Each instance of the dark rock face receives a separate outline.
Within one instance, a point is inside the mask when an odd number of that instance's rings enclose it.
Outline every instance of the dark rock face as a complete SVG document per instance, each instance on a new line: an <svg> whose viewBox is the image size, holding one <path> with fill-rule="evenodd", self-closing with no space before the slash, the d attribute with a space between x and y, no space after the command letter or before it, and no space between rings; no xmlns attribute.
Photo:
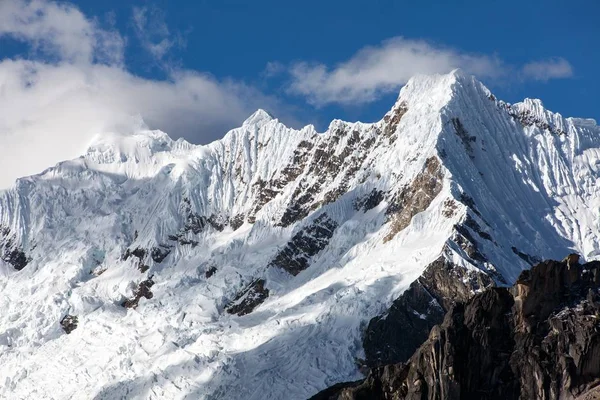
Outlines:
<svg viewBox="0 0 600 400"><path fill-rule="evenodd" d="M234 231L238 229L243 225L244 221L244 215L240 214L237 215L230 219L230 225Z"/></svg>
<svg viewBox="0 0 600 400"><path fill-rule="evenodd" d="M465 302L472 297L475 292L494 285L493 280L483 272L468 271L449 262L442 256L428 266L420 278L411 284L410 288L399 297L385 315L373 318L369 323L363 339L363 345L366 356L367 365L375 366L406 361L428 336L432 327L442 322L445 313L458 302Z"/></svg>
<svg viewBox="0 0 600 400"><path fill-rule="evenodd" d="M285 270L291 274L296 275L308 267L310 258L325 248L331 237L332 237L337 226L336 222L329 218L328 214L322 214L314 220L311 224L304 228L294 235L290 241L277 255L271 263L270 266L281 268Z"/></svg>
<svg viewBox="0 0 600 400"><path fill-rule="evenodd" d="M0 226L0 258L5 262L13 266L17 270L21 270L31 261L17 243L9 228L4 228Z"/></svg>
<svg viewBox="0 0 600 400"><path fill-rule="evenodd" d="M205 276L207 279L213 276L217 271L217 270L216 266L212 266L206 270L205 275Z"/></svg>
<svg viewBox="0 0 600 400"><path fill-rule="evenodd" d="M546 130L554 134L559 135L565 135L568 133L560 128L550 124L540 119L531 113L529 110L519 111L516 109L503 102L500 102L500 106L506 110L512 118L518 121L521 125L526 126L535 126L542 130Z"/></svg>
<svg viewBox="0 0 600 400"><path fill-rule="evenodd" d="M493 242L491 235L484 231L482 229L479 225L471 216L467 214L467 217L464 223L464 225L468 227L478 234L481 238Z"/></svg>
<svg viewBox="0 0 600 400"><path fill-rule="evenodd" d="M383 191L377 189L373 189L368 195L364 197L359 199L354 203L354 207L357 211L362 209L364 213L376 207L383 201L385 196Z"/></svg>
<svg viewBox="0 0 600 400"><path fill-rule="evenodd" d="M369 323L363 339L363 345L366 356L367 365L373 367L386 364L406 361L418 347L427 337L433 326L442 322L445 311L437 301L420 281L416 280L400 297L396 299L389 310L385 315L373 318Z"/></svg>
<svg viewBox="0 0 600 400"><path fill-rule="evenodd" d="M277 181L279 188L291 179L295 179L298 183L290 200L278 224L285 227L289 226L308 216L313 211L324 205L335 201L341 196L347 192L350 180L354 178L361 169L367 172L368 168L365 164L371 147L375 144L376 140L382 140L383 135L380 136L379 128L373 128L372 132L362 135L357 131L351 130L348 125L341 124L328 135L319 137L315 145L308 144L297 148L294 154L294 160L297 159L300 167L286 168L282 180ZM403 114L399 113L396 118L398 122ZM335 185L331 183L341 177Z"/></svg>
<svg viewBox="0 0 600 400"><path fill-rule="evenodd" d="M404 115L408 110L408 106L404 103L400 103L389 113L384 116L384 121L386 125L384 129L384 134L389 137L393 135L395 132L399 123Z"/></svg>
<svg viewBox="0 0 600 400"><path fill-rule="evenodd" d="M406 363L391 364L371 369L365 381L339 385L317 395L315 399L531 399L596 399L598 395L597 389L600 384L600 261L578 266L576 257L571 257L562 262L546 261L535 266L529 271L524 271L512 288L491 288L464 303L458 303L447 313L442 324L434 327L428 338Z"/></svg>
<svg viewBox="0 0 600 400"><path fill-rule="evenodd" d="M470 135L464 127L460 119L456 118L452 118L451 120L456 134L460 139L468 155L473 159L473 147L472 143L476 142L476 137Z"/></svg>
<svg viewBox="0 0 600 400"><path fill-rule="evenodd" d="M66 315L60 322L61 327L62 327L66 334L69 334L78 327L78 317L76 316L70 315Z"/></svg>
<svg viewBox="0 0 600 400"><path fill-rule="evenodd" d="M390 240L399 232L406 228L415 215L427 209L433 200L440 192L442 188L442 174L440 162L436 157L431 157L426 162L424 170L417 175L410 185L400 190L392 199L386 213L391 223L389 232L384 239L384 243Z"/></svg>
<svg viewBox="0 0 600 400"><path fill-rule="evenodd" d="M165 246L161 245L160 247L153 247L151 250L151 257L155 263L160 263L170 254L171 250Z"/></svg>
<svg viewBox="0 0 600 400"><path fill-rule="evenodd" d="M452 240L461 248L465 251L465 253L474 263L487 261L486 257L480 252L478 247L477 242L465 225L461 224L458 224L453 227L456 232Z"/></svg>
<svg viewBox="0 0 600 400"><path fill-rule="evenodd" d="M153 295L151 288L155 283L152 278L152 275L146 280L140 282L137 288L134 292L133 298L127 300L122 303L122 306L128 308L137 308L142 297L148 299L152 299Z"/></svg>
<svg viewBox="0 0 600 400"><path fill-rule="evenodd" d="M241 291L231 303L225 307L225 311L231 314L237 314L238 316L242 316L251 313L256 307L264 302L269 295L269 291L265 286L266 281L263 279L257 279L251 283Z"/></svg>
<svg viewBox="0 0 600 400"><path fill-rule="evenodd" d="M177 242L181 245L191 245L192 247L196 247L199 243L198 241L191 239L186 238L185 233L179 233L176 235L168 235L168 240Z"/></svg>
<svg viewBox="0 0 600 400"><path fill-rule="evenodd" d="M532 266L541 261L539 258L530 255L520 251L515 247L514 246L511 248L513 252L526 262Z"/></svg>
<svg viewBox="0 0 600 400"><path fill-rule="evenodd" d="M146 249L139 247L132 250L128 248L123 256L123 260L127 260L131 257L135 257L137 260L137 267L141 273L145 273L150 267L144 263L144 259L147 253Z"/></svg>
<svg viewBox="0 0 600 400"><path fill-rule="evenodd" d="M22 250L18 249L14 249L3 252L5 253L2 256L2 260L10 264L17 270L22 270L28 263L30 261Z"/></svg>

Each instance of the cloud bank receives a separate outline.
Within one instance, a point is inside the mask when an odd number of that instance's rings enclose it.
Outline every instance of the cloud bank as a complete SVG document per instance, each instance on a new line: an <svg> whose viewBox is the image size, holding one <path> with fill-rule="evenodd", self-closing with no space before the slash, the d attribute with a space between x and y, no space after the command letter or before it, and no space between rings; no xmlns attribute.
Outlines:
<svg viewBox="0 0 600 400"><path fill-rule="evenodd" d="M245 84L231 80L220 81L207 74L186 70L170 69L168 80L154 80L141 78L128 71L123 64L126 40L115 30L101 26L97 20L87 17L76 7L67 3L37 0L31 1L0 1L0 38L22 41L29 49L28 58L3 59L0 63L0 188L9 186L18 177L36 173L59 161L80 155L94 135L109 131L131 132L139 122L140 116L149 127L163 130L175 137L184 137L192 142L204 143L221 137L226 130L239 124L259 106L267 107L275 101ZM165 24L148 30L149 13L144 9L135 9L132 18L143 45L157 59L162 58L174 42Z"/></svg>

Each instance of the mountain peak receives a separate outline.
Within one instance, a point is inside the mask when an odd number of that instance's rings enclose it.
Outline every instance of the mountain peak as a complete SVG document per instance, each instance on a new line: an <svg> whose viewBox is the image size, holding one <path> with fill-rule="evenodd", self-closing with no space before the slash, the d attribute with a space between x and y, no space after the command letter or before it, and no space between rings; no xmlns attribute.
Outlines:
<svg viewBox="0 0 600 400"><path fill-rule="evenodd" d="M275 119L272 115L263 109L259 109L256 111L243 122L243 126L254 125L262 126Z"/></svg>
<svg viewBox="0 0 600 400"><path fill-rule="evenodd" d="M436 108L441 108L451 100L463 88L468 88L478 81L458 68L446 74L432 74L428 75L422 74L416 75L409 79L407 83L402 87L396 104L402 103L407 104L427 104Z"/></svg>

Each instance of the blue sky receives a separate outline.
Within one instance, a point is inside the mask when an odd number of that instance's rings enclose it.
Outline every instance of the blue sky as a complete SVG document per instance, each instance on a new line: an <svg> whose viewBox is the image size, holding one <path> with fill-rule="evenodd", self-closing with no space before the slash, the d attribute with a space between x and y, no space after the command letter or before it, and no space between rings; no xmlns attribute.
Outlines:
<svg viewBox="0 0 600 400"><path fill-rule="evenodd" d="M158 9L171 30L184 38L185 46L172 49L171 58L187 68L210 72L219 78L232 77L249 82L285 98L302 109L299 121L316 120L320 125L333 118L374 120L381 117L395 97L395 92L382 97L381 101L353 107L332 105L318 109L307 107L297 97L287 96L280 80L269 81L262 76L268 62L292 63L299 60L317 62L332 66L347 60L363 47L379 45L384 40L399 36L409 39L421 39L469 53L495 55L511 65L521 65L531 61L562 57L573 66L573 76L569 79L557 79L546 82L513 80L508 77L499 81L481 78L499 97L512 102L528 97L540 97L548 108L570 116L600 117L596 95L600 90L600 80L596 72L600 63L600 3L596 1L403 1L382 0L368 1L306 1L302 2L258 1L253 2L225 0L215 1L98 1L83 0L76 2L86 14L101 16L114 12L120 30L133 35L131 24L131 4ZM162 70L148 67L149 59L133 45L127 60L128 66L139 75L161 76Z"/></svg>
<svg viewBox="0 0 600 400"><path fill-rule="evenodd" d="M301 2L220 0L216 1L77 0L68 2L9 0L0 3L0 86L0 139L16 160L25 144L43 149L43 156L33 150L26 164L32 169L79 154L92 136L106 130L129 130L142 119L149 127L162 129L175 137L182 136L195 143L205 143L220 137L260 106L294 127L313 122L322 131L332 119L376 121L390 108L401 86L415 73L448 72L457 66L479 77L499 98L513 103L527 97L541 98L547 108L567 116L600 118L596 95L600 90L599 65L600 3L592 0L570 1L361 1L308 1Z"/></svg>

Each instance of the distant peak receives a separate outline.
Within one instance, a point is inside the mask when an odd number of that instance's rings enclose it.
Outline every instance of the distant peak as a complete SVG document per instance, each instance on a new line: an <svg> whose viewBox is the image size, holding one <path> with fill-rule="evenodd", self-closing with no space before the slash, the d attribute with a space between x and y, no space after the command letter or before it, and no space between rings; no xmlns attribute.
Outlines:
<svg viewBox="0 0 600 400"><path fill-rule="evenodd" d="M251 125L257 125L261 126L273 120L274 120L274 118L271 114L266 111L262 109L258 109L258 110L245 120L243 124L244 126Z"/></svg>

